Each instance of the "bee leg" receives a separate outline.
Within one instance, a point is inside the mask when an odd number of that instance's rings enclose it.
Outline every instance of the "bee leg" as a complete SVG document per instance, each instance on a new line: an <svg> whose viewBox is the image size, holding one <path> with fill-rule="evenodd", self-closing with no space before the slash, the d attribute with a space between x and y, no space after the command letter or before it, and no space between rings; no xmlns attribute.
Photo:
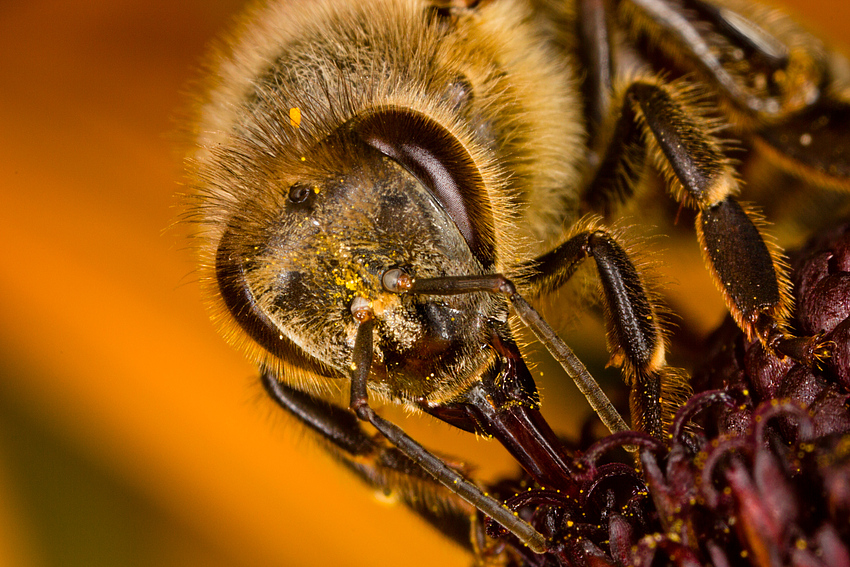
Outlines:
<svg viewBox="0 0 850 567"><path fill-rule="evenodd" d="M359 308L356 300L352 307L352 312L359 323L353 353L350 406L358 418L369 423L381 433L391 445L399 449L405 456L418 465L456 495L490 517L516 536L523 543L536 553L541 554L547 552L547 543L544 537L528 523L520 518L511 510L503 504L485 493L478 487L407 435L402 429L377 415L368 403L367 384L372 362L374 320L373 315L368 307Z"/></svg>
<svg viewBox="0 0 850 567"><path fill-rule="evenodd" d="M662 0L625 0L618 3L619 19L637 42L651 45L662 53L662 57L681 69L696 70L723 95L723 100L739 112L742 120L758 117L771 120L790 115L817 99L826 65L826 57L819 42L786 17L775 14L770 18L759 15L755 10L735 9L703 0L689 0L679 3ZM652 60L655 56L649 49L645 54Z"/></svg>
<svg viewBox="0 0 850 567"><path fill-rule="evenodd" d="M364 432L357 417L346 409L318 399L288 386L270 372L264 372L261 377L264 388L273 401L326 441L323 446L332 453L370 485L387 493L397 494L402 502L447 536L465 547L470 548L474 521L475 509L435 482L431 476L395 448L387 444L383 438L370 435Z"/></svg>
<svg viewBox="0 0 850 567"><path fill-rule="evenodd" d="M850 191L850 128L850 102L829 97L803 112L777 124L763 127L755 133L755 146L775 165L798 178L821 187L846 191Z"/></svg>
<svg viewBox="0 0 850 567"><path fill-rule="evenodd" d="M647 149L635 110L629 105L620 100L620 108L609 113L619 112L617 117L608 117L609 121L616 120L615 124L607 129L611 132L603 139L597 140L593 153L602 155L595 159L595 166L591 165L590 174L582 193L582 201L584 205L584 212L598 212L607 217L613 212L615 205L626 201L634 195L634 189L640 181L646 161Z"/></svg>
<svg viewBox="0 0 850 567"><path fill-rule="evenodd" d="M711 134L711 123L688 89L643 78L632 83L624 92L620 121L636 123L646 144L645 150L668 180L668 189L675 200L683 205L697 209L696 230L705 261L735 321L751 340L757 339L770 351L793 358L811 366L824 355L824 345L818 337L796 338L789 336L787 322L791 309L790 284L779 251L767 245L759 228L763 221L757 214L742 207L733 196L739 188L733 167L722 151L722 143ZM613 147L602 165L615 161L625 154L624 149ZM593 184L611 173L603 172Z"/></svg>
<svg viewBox="0 0 850 567"><path fill-rule="evenodd" d="M612 363L622 368L625 379L630 388L630 402L633 428L646 431L657 438L663 438L665 424L669 424L680 403L686 399L687 391L686 378L682 372L666 365L664 331L655 307L637 269L625 251L606 230L598 229L580 232L550 252L538 258L529 265L535 270L527 283L541 294L553 291L565 283L583 260L591 256L595 261L602 287L608 332L608 340Z"/></svg>
<svg viewBox="0 0 850 567"><path fill-rule="evenodd" d="M604 0L579 0L576 7L577 11L576 19L578 40L578 55L582 68L587 70L582 85L583 98L585 102L585 114L591 142L588 144L592 148L596 147L595 141L598 135L598 130L609 113L611 99L613 68L612 48L608 14L606 12Z"/></svg>
<svg viewBox="0 0 850 567"><path fill-rule="evenodd" d="M846 61L842 56L826 51L821 42L787 17L775 11L769 17L742 6L718 5L706 0L688 0L678 3L655 0L622 0L619 7L619 19L635 38L656 47L682 71L698 70L706 80L718 88L722 104L728 105L738 123L752 130L754 145L780 168L818 186L850 191L850 145L847 137L850 130L850 101L845 87Z"/></svg>

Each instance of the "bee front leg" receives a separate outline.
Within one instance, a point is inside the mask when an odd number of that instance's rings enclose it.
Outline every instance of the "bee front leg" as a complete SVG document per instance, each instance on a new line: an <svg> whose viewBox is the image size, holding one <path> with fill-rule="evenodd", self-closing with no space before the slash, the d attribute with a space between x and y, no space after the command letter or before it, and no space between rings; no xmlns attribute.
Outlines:
<svg viewBox="0 0 850 567"><path fill-rule="evenodd" d="M366 300L361 306L356 298L351 311L359 323L353 353L350 407L358 418L369 423L395 447L450 491L488 516L512 533L535 553L541 554L547 552L547 542L543 535L503 504L487 494L409 436L399 427L377 415L368 403L367 384L372 361L374 319Z"/></svg>
<svg viewBox="0 0 850 567"><path fill-rule="evenodd" d="M655 306L639 272L621 245L604 228L580 232L552 251L538 258L528 266L535 271L527 283L540 294L549 293L566 283L582 261L589 257L594 259L600 277L608 329L608 344L614 364L621 367L626 381L630 387L630 402L633 428L646 431L657 438L663 438L665 428L680 405L687 398L688 390L685 373L666 365L664 331Z"/></svg>

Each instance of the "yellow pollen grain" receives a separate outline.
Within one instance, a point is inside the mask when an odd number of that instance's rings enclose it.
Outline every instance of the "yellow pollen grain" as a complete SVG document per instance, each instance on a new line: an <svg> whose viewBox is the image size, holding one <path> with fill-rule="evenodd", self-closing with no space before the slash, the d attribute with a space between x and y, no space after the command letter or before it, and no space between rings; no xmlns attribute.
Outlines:
<svg viewBox="0 0 850 567"><path fill-rule="evenodd" d="M300 108L294 107L289 109L290 125L299 129L301 121L301 113Z"/></svg>

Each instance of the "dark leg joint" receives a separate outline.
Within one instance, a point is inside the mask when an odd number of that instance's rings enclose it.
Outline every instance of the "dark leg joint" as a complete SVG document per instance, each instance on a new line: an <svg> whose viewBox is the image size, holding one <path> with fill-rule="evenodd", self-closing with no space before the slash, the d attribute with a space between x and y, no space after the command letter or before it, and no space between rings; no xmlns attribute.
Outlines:
<svg viewBox="0 0 850 567"><path fill-rule="evenodd" d="M822 333L812 336L795 337L787 334L776 322L765 316L761 316L754 326L758 335L768 350L783 357L787 357L810 368L817 368L830 357L834 346L831 341L825 341Z"/></svg>
<svg viewBox="0 0 850 567"><path fill-rule="evenodd" d="M583 232L573 237L550 252L536 259L528 266L536 271L530 280L535 289L539 289L539 294L543 295L553 292L565 284L573 275L583 260L587 258L591 252L589 242L591 233Z"/></svg>
<svg viewBox="0 0 850 567"><path fill-rule="evenodd" d="M351 409L360 420L372 423L375 413L365 400L352 400L350 407Z"/></svg>

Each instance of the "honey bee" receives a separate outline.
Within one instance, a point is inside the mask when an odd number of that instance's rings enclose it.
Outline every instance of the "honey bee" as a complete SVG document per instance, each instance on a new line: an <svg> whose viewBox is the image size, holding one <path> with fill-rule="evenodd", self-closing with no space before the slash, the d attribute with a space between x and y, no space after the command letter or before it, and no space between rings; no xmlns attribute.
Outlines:
<svg viewBox="0 0 850 567"><path fill-rule="evenodd" d="M524 323L562 365L612 432L630 429L581 362L529 302L563 287L584 260L592 257L599 277L610 354L630 389L631 427L663 440L673 412L688 395L687 375L666 363L667 333L659 303L622 237L607 224L617 204L639 193L647 170L659 171L672 202L695 211L696 234L707 267L740 329L772 352L812 365L829 349L819 337L793 337L788 324L791 301L782 250L765 240L761 214L737 201L743 177L735 151L757 153L778 169L825 187L846 189L850 177L846 62L780 12L739 0L355 0L277 0L254 5L211 59L208 86L200 97L186 169L191 189L187 216L195 228L202 284L222 334L257 363L266 392L284 409L326 441L325 445L368 481L380 487L409 486L405 502L448 532L445 521L435 519L434 502L444 503L443 516L472 524L476 509L493 518L537 554L547 553L547 541L536 529L372 409L373 399L429 414L463 430L497 438L540 486L565 489L574 471L562 443L541 415L538 391L516 342L516 326ZM370 423L381 435L370 436L362 424Z"/></svg>

